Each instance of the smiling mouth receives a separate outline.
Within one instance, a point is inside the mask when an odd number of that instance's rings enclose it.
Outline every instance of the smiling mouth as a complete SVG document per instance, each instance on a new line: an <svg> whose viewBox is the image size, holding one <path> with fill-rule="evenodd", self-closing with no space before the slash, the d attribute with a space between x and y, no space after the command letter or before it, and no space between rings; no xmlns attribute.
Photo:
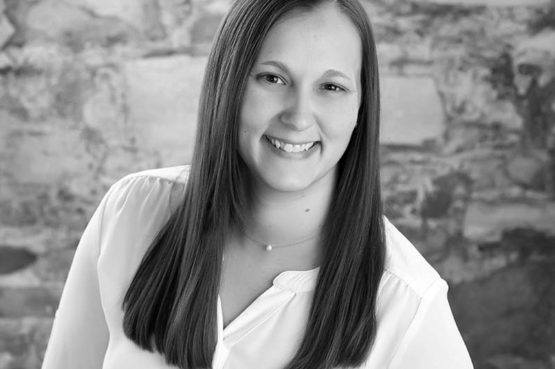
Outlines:
<svg viewBox="0 0 555 369"><path fill-rule="evenodd" d="M302 144L293 144L281 141L275 138L264 135L264 138L271 144L278 149L282 151L290 153L294 153L305 152L309 150L319 143L319 141L315 141L309 142Z"/></svg>

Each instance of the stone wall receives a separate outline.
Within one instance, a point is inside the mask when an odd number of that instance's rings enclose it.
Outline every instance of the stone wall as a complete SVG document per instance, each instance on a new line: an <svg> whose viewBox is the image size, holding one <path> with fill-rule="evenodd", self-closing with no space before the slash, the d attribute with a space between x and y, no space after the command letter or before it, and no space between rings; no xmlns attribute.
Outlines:
<svg viewBox="0 0 555 369"><path fill-rule="evenodd" d="M382 98L382 179L386 214L450 283L449 301L477 369L555 368L555 286L555 102L555 3L541 0L364 0L374 26L380 62ZM113 182L129 172L190 162L200 84L212 37L230 1L186 0L0 0L0 369L39 368L50 331L52 319L80 235L103 194Z"/></svg>

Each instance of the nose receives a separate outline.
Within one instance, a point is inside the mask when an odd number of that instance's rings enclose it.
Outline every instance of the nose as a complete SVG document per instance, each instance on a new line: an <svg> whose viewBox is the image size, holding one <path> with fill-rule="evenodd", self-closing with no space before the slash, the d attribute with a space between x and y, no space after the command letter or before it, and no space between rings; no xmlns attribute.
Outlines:
<svg viewBox="0 0 555 369"><path fill-rule="evenodd" d="M288 97L289 100L280 116L280 121L284 124L292 129L299 131L305 130L315 123L314 111L311 102L310 91L301 91L298 89Z"/></svg>

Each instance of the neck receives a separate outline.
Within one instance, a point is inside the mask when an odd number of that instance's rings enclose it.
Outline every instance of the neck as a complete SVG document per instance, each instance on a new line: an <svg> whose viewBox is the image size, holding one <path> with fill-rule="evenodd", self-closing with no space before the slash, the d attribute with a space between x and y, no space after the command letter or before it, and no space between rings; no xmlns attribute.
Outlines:
<svg viewBox="0 0 555 369"><path fill-rule="evenodd" d="M331 175L327 175L306 189L296 192L280 192L261 184L255 186L254 202L251 221L245 230L249 235L264 243L278 245L290 244L314 236L305 242L314 244L318 242L320 232L331 202L335 181L335 171Z"/></svg>

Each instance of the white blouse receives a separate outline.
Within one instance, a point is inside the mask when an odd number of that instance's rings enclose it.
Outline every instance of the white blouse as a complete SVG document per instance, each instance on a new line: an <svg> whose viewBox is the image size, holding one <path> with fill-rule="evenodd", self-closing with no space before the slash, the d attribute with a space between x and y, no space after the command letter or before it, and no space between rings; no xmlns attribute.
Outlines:
<svg viewBox="0 0 555 369"><path fill-rule="evenodd" d="M172 208L178 203L172 194L183 191L189 169L188 165L148 170L130 174L113 184L95 211L80 240L67 279L55 317L42 369L168 369L177 367L167 365L162 355L143 350L125 336L122 327L123 314L121 308L123 298L143 255L158 231L169 218ZM468 369L473 367L470 357L455 323L447 298L448 285L399 231L384 216L386 236L386 263L377 298L377 335L366 362L359 368L376 369ZM273 284L224 329L220 297L217 305L218 341L212 364L212 369L282 369L294 355L302 337L320 267L304 271L284 271L274 278Z"/></svg>

